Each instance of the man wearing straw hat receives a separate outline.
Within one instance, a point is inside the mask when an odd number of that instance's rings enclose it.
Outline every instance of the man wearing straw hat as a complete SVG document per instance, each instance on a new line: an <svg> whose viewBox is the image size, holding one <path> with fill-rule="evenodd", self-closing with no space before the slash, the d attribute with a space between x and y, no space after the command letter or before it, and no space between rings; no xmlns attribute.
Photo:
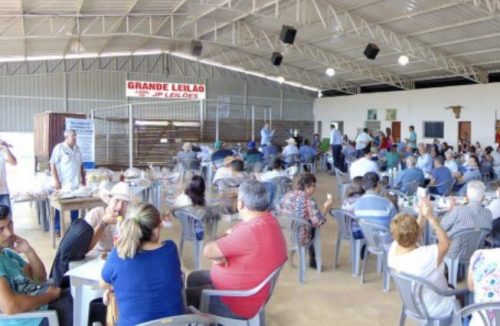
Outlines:
<svg viewBox="0 0 500 326"><path fill-rule="evenodd" d="M299 155L299 150L296 144L296 140L292 137L291 137L286 141L288 145L283 149L282 156L284 161L289 165L294 163L295 162L295 158Z"/></svg>
<svg viewBox="0 0 500 326"><path fill-rule="evenodd" d="M89 211L85 217L85 221L94 228L94 234L89 247L90 251L88 255L93 256L97 256L103 252L109 252L113 247L113 242L118 233L117 227L117 223L119 219L124 217L127 211L128 206L131 200L130 191L128 184L124 182L118 182L111 190L101 189L101 198L108 205L105 207L97 207Z"/></svg>

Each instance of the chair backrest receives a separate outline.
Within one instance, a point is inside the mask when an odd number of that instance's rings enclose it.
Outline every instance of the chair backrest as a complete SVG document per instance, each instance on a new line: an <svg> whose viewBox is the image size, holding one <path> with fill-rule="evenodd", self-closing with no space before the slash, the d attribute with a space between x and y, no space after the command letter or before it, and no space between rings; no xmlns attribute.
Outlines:
<svg viewBox="0 0 500 326"><path fill-rule="evenodd" d="M83 219L78 219L73 221L70 227L62 239L53 262L50 273L50 278L54 280L54 285L64 288L69 287L69 278L63 276L69 269L69 263L72 261L76 261L84 259L89 249L94 232L93 228Z"/></svg>
<svg viewBox="0 0 500 326"><path fill-rule="evenodd" d="M241 183L240 181L234 178L221 178L216 181L215 184L216 187L219 192L234 191L236 190Z"/></svg>
<svg viewBox="0 0 500 326"><path fill-rule="evenodd" d="M390 271L392 277L402 301L406 314L416 319L423 320L430 320L431 318L429 313L424 303L424 289L432 290L437 293L438 292L435 286L423 279L418 277L399 272L391 268Z"/></svg>
<svg viewBox="0 0 500 326"><path fill-rule="evenodd" d="M224 165L224 159L221 159L213 161L213 165L217 168L223 167Z"/></svg>
<svg viewBox="0 0 500 326"><path fill-rule="evenodd" d="M304 234L308 235L311 234L312 229L312 225L307 221L300 218L287 216L279 217L279 221L282 228L284 228L290 232L292 246L297 247L308 246L311 242L313 240L303 236Z"/></svg>
<svg viewBox="0 0 500 326"><path fill-rule="evenodd" d="M417 181L413 181L411 182L410 182L406 188L407 188L406 194L412 196L410 195L415 195L417 191L417 188L420 186L421 182Z"/></svg>
<svg viewBox="0 0 500 326"><path fill-rule="evenodd" d="M341 209L331 209L329 213L330 213L330 215L336 219L337 224L339 233L342 240L351 240L352 238L352 227L351 229L352 219L354 219L355 218L353 214L349 211Z"/></svg>
<svg viewBox="0 0 500 326"><path fill-rule="evenodd" d="M300 161L300 155L298 154L292 154L285 156L283 159L288 165L295 164L295 163Z"/></svg>
<svg viewBox="0 0 500 326"><path fill-rule="evenodd" d="M244 290L218 290L204 289L202 293L200 305L200 310L207 313L210 300L208 299L212 296L239 297L248 297L252 296L260 291L267 285L269 285L269 291L266 300L264 301L259 309L257 314L259 314L262 310L272 295L280 273L284 265L284 263L277 268L271 273L260 283L252 289Z"/></svg>
<svg viewBox="0 0 500 326"><path fill-rule="evenodd" d="M460 262L467 263L470 259L473 253L478 249L482 248L484 244L486 236L490 233L491 230L486 228L477 228L473 229L465 229L461 230L449 235L451 243L458 242L460 247L460 254L459 258Z"/></svg>
<svg viewBox="0 0 500 326"><path fill-rule="evenodd" d="M408 200L409 198L409 196L405 193L398 189L393 188L389 188L391 189L388 189L388 192L393 194L397 196L398 199L401 198L405 200Z"/></svg>
<svg viewBox="0 0 500 326"><path fill-rule="evenodd" d="M184 240L191 241L200 240L203 236L204 229L203 228L202 217L198 216L184 208L173 209L172 215L180 221L182 226L182 236Z"/></svg>
<svg viewBox="0 0 500 326"><path fill-rule="evenodd" d="M276 187L275 200L277 203L285 194L291 190L292 186L292 181L289 177L285 176L281 176L271 179L271 181Z"/></svg>
<svg viewBox="0 0 500 326"><path fill-rule="evenodd" d="M315 161L315 156L313 155L306 155L302 158L304 159L301 159L301 163L314 163Z"/></svg>
<svg viewBox="0 0 500 326"><path fill-rule="evenodd" d="M162 318L138 324L138 326L160 326L164 325L177 326L207 326L215 324L215 319L211 316L207 314L184 314L186 315L181 315Z"/></svg>
<svg viewBox="0 0 500 326"><path fill-rule="evenodd" d="M359 219L359 224L362 231L364 237L367 243L368 249L372 252L378 254L382 254L386 249L384 245L387 243L387 239L390 234L388 227L374 222L368 221L365 219Z"/></svg>
<svg viewBox="0 0 500 326"><path fill-rule="evenodd" d="M31 312L7 315L0 312L0 325L5 325L4 319L8 325L13 325L13 320L16 320L16 325L19 324L19 320L24 320L28 321L28 320L36 318L37 319L42 318L46 318L48 322L48 326L59 326L59 322L57 312L54 310L47 310L43 311L35 311ZM21 324L25 324L22 321Z"/></svg>
<svg viewBox="0 0 500 326"><path fill-rule="evenodd" d="M462 318L466 317L472 314L474 319L479 319L481 322L478 324L485 326L496 326L500 325L500 300L495 302L480 303L467 306L463 308L458 312L458 316Z"/></svg>
<svg viewBox="0 0 500 326"><path fill-rule="evenodd" d="M347 174L343 172L339 169L338 168L334 168L335 172L335 176L337 181L337 185L341 184L346 182Z"/></svg>

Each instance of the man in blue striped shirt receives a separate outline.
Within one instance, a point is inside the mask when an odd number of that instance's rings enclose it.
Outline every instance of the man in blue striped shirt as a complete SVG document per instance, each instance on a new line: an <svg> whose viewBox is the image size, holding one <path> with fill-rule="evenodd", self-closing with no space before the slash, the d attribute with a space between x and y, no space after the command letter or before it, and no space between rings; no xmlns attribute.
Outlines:
<svg viewBox="0 0 500 326"><path fill-rule="evenodd" d="M357 199L354 204L354 213L357 218L375 222L383 225L389 227L391 221L397 211L393 203L386 198L379 195L379 177L377 173L373 172L368 172L363 177L363 187L366 191L364 195Z"/></svg>

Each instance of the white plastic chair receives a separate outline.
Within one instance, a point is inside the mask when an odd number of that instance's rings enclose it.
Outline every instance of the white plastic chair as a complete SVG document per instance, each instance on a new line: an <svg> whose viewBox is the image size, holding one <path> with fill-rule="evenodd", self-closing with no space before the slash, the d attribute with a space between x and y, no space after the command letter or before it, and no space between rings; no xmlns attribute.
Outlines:
<svg viewBox="0 0 500 326"><path fill-rule="evenodd" d="M281 177L276 177L272 179L270 181L276 185L276 191L275 195L274 200L275 203L279 203L283 196L292 189L292 181L289 177L283 176L279 176Z"/></svg>
<svg viewBox="0 0 500 326"><path fill-rule="evenodd" d="M465 229L449 235L451 243L458 242L460 245L460 256L452 259L446 255L444 261L448 268L448 283L456 287L459 269L460 266L463 266L464 270L467 271L471 256L478 249L482 248L484 244L486 236L492 231L486 228L480 228L476 229Z"/></svg>
<svg viewBox="0 0 500 326"><path fill-rule="evenodd" d="M245 325L250 326L256 326L265 325L265 306L272 294L278 279L280 271L283 267L283 265L275 270L258 285L252 289L246 290L214 290L208 289L202 290L200 305L200 311L203 313L209 313L209 308L210 298L215 296L222 297L249 297L259 292L267 285L269 285L269 293L267 299L261 307L255 316L249 319L236 319L209 314L214 318L217 324L235 326ZM195 308L191 307L190 308L193 312L199 313Z"/></svg>
<svg viewBox="0 0 500 326"><path fill-rule="evenodd" d="M388 249L387 242L387 238L390 233L388 228L378 223L371 222L360 218L359 223L366 242L366 249L362 265L361 278L361 283L364 283L364 280L366 268L366 263L370 254L375 254L379 258L377 266L379 271L383 273L383 288L384 292L390 291L390 275L387 264L387 255Z"/></svg>
<svg viewBox="0 0 500 326"><path fill-rule="evenodd" d="M341 171L337 168L334 169L335 173L337 189L337 193L340 204L344 201L345 193L347 188L350 184L350 181L347 174Z"/></svg>
<svg viewBox="0 0 500 326"><path fill-rule="evenodd" d="M278 219L279 220L281 227L289 231L291 239L291 246L290 251L297 251L299 255L299 283L305 283L306 275L306 251L311 245L314 246L316 257L317 272L321 273L322 260L321 243L320 228L316 228L315 231L314 238L309 240L305 243L301 243L300 234L303 230L309 235L314 227L306 220L299 218L285 216ZM289 263L293 264L292 258Z"/></svg>
<svg viewBox="0 0 500 326"><path fill-rule="evenodd" d="M419 322L419 325L451 325L454 317L453 311L448 315L438 318L431 317L426 308L423 297L424 297L424 290L432 291L442 296L449 297L460 295L464 295L469 293L469 289L450 290L441 290L425 280L414 276L399 272L390 268L390 272L402 301L402 309L400 317L399 326L405 325L406 318L408 317Z"/></svg>
<svg viewBox="0 0 500 326"><path fill-rule="evenodd" d="M17 319L22 319L43 318L47 318L48 320L49 326L59 326L58 317L56 311L52 310L49 310L45 311L38 311L22 313L10 315L8 315L0 313L0 325L4 323L1 321L7 321Z"/></svg>
<svg viewBox="0 0 500 326"><path fill-rule="evenodd" d="M456 326L462 326L461 320L466 318L471 315L476 319L481 320L481 325L486 326L496 326L500 325L500 301L492 302L474 304L464 307L457 314L457 321Z"/></svg>
<svg viewBox="0 0 500 326"><path fill-rule="evenodd" d="M199 240L196 233L197 232L196 227L201 227L204 229L203 225L203 221L193 214L185 209L180 208L173 210L172 215L180 221L182 226L182 232L180 242L179 251L181 258L185 241L189 241L193 242L193 258L194 266L195 270L199 270L201 263L201 258L203 246L203 238ZM199 225L195 227L196 223ZM203 237L206 235L204 233Z"/></svg>
<svg viewBox="0 0 500 326"><path fill-rule="evenodd" d="M215 323L215 319L211 316L207 314L184 314L186 315L181 315L162 318L142 323L136 326L160 326L164 325L177 326L207 326L211 325Z"/></svg>
<svg viewBox="0 0 500 326"><path fill-rule="evenodd" d="M342 241L349 241L351 245L352 276L356 276L360 274L361 258L361 252L362 246L367 242L363 239L353 239L352 233L351 222L355 217L351 212L341 209L330 209L330 215L336 219L338 229L337 234L337 238L335 248L334 269L336 269L338 265L340 250L340 248Z"/></svg>

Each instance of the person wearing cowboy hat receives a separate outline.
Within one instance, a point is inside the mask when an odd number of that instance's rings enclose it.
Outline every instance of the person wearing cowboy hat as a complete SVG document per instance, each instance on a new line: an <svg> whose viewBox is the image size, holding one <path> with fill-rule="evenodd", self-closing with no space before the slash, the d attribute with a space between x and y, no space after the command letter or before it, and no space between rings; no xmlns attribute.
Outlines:
<svg viewBox="0 0 500 326"><path fill-rule="evenodd" d="M295 161L295 157L299 155L299 150L296 144L296 140L291 137L285 141L289 144L283 149L282 155L283 159L287 164L291 164Z"/></svg>
<svg viewBox="0 0 500 326"><path fill-rule="evenodd" d="M114 238L117 234L117 224L119 217L123 218L127 211L128 206L131 200L129 185L124 182L120 182L113 186L111 190L103 189L101 191L101 198L108 205L105 207L98 207L91 210L85 215L85 221L94 228L94 234L89 247L89 251L88 255L92 256L96 256L103 252L109 252L113 247L113 242Z"/></svg>
<svg viewBox="0 0 500 326"><path fill-rule="evenodd" d="M231 166L233 161L239 159L234 156L228 156L226 157L225 157L223 162L223 166L217 169L213 179L213 183L215 184L217 180L227 178L233 178L233 171Z"/></svg>
<svg viewBox="0 0 500 326"><path fill-rule="evenodd" d="M196 167L199 163L198 159L196 156L196 152L193 152L193 146L194 145L189 142L187 142L182 145L182 151L180 151L177 155L177 163L179 163L185 165L192 166Z"/></svg>

